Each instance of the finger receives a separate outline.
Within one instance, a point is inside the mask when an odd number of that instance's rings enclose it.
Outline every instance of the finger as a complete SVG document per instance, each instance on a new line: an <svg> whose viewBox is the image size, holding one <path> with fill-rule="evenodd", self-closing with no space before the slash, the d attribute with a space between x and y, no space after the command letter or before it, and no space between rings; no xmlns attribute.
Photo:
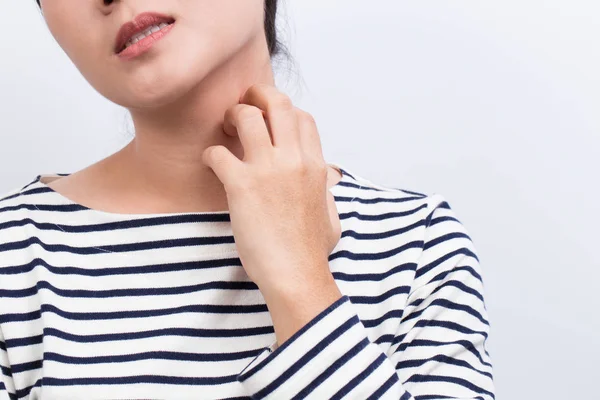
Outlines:
<svg viewBox="0 0 600 400"><path fill-rule="evenodd" d="M202 156L202 160L204 164L211 168L217 176L220 181L227 187L233 185L235 182L236 177L240 176L240 170L243 165L242 161L240 160L223 145L216 145L214 146L210 146L203 151Z"/></svg>
<svg viewBox="0 0 600 400"><path fill-rule="evenodd" d="M240 102L246 104L253 105L265 111L266 115L267 126L270 132L273 142L274 147L289 149L299 148L299 134L295 110L291 100L287 95L281 92L275 86L260 83L252 86L241 96Z"/></svg>
<svg viewBox="0 0 600 400"><path fill-rule="evenodd" d="M244 150L244 160L252 162L262 159L270 155L273 147L270 135L266 125L262 110L256 107L245 104L237 104L227 109L224 119L224 131L231 136L238 136Z"/></svg>
<svg viewBox="0 0 600 400"><path fill-rule="evenodd" d="M306 155L321 163L325 161L324 158L321 141L315 120L311 114L301 109L296 108L299 132L300 132L300 145Z"/></svg>

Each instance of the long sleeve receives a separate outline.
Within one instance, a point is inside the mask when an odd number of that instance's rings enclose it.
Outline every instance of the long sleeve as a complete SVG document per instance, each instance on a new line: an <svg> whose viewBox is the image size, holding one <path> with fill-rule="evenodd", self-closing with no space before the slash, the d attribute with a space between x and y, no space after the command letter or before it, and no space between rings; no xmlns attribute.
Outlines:
<svg viewBox="0 0 600 400"><path fill-rule="evenodd" d="M402 315L393 338L379 338L374 342L369 339L367 330L359 318L349 296L345 295L323 311L279 347L271 346L263 350L237 377L253 399L393 399L397 400L474 399L488 400L495 399L491 360L485 346L489 331L480 266L473 244L466 231L441 195L433 195L425 222L423 247L404 309L392 310L387 314L393 316Z"/></svg>
<svg viewBox="0 0 600 400"><path fill-rule="evenodd" d="M13 382L10 366L8 359L8 355L6 347L4 337L0 326L0 367L1 371L0 382L0 400L12 400L17 398L15 392L15 388Z"/></svg>

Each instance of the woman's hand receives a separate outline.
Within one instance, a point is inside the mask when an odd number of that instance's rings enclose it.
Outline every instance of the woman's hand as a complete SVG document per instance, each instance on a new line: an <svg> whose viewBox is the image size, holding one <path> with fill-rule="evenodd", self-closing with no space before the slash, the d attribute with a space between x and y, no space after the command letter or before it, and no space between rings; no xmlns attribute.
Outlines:
<svg viewBox="0 0 600 400"><path fill-rule="evenodd" d="M280 299L284 294L297 300L298 296L317 296L321 292L321 305L330 303L340 296L329 268L328 257L340 239L341 229L338 213L333 196L327 187L328 166L323 157L320 139L315 122L310 114L293 106L290 98L273 86L266 84L256 84L248 89L237 104L225 111L224 130L226 134L239 137L245 151L242 161L222 145L208 147L203 154L203 162L213 170L226 189L233 234L240 259L248 275L257 285L266 299Z"/></svg>

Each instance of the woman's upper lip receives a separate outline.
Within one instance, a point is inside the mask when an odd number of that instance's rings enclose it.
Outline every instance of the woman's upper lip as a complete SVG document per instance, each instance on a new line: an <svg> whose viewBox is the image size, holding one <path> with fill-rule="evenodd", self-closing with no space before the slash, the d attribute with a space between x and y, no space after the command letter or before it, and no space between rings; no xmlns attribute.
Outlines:
<svg viewBox="0 0 600 400"><path fill-rule="evenodd" d="M122 25L117 34L116 38L114 52L118 53L123 50L128 40L132 38L136 34L142 32L152 25L157 25L161 23L171 23L175 21L175 19L167 15L154 12L145 12L136 16L133 21L130 21Z"/></svg>

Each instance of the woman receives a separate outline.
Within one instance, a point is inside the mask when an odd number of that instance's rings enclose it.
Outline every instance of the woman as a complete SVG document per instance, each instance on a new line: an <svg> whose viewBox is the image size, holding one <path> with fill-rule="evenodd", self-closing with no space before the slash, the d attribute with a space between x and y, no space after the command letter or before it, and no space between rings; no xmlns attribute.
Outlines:
<svg viewBox="0 0 600 400"><path fill-rule="evenodd" d="M429 195L378 185L337 164L324 162L315 121L274 87L271 58L281 50L274 28L277 0L42 0L40 6L49 30L79 70L100 94L131 111L136 137L120 151L80 171L69 174L43 174L2 196L0 207L0 359L1 368L0 399L261 399L494 399L492 367L486 346L489 330L479 261L468 233L440 194Z"/></svg>

